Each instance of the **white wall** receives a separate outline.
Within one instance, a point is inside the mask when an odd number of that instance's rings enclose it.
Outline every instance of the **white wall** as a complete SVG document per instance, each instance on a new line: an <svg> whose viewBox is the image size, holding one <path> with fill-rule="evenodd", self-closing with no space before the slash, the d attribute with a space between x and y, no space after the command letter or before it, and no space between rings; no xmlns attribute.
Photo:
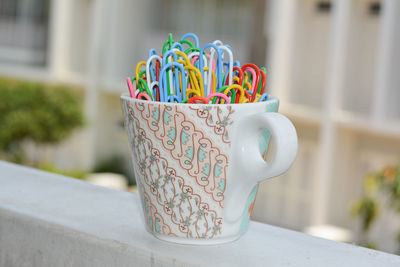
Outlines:
<svg viewBox="0 0 400 267"><path fill-rule="evenodd" d="M397 103L400 98L400 82L398 72L399 57L398 45L400 38L399 24L400 12L400 2L395 0L382 1L381 12L375 16L370 14L370 4L380 1L358 0L333 0L330 12L321 14L316 12L317 0L277 1L270 1L270 21L266 22L269 43L270 90L281 99L281 111L293 120L299 135L299 153L293 167L284 175L262 183L254 210L253 218L259 220L300 230L312 224L331 224L353 230L357 241L360 237L359 226L356 219L349 214L353 203L362 196L362 183L365 175L386 165L398 163L400 159L400 109ZM396 249L394 234L398 227L392 214L384 209L371 235L381 249L392 252Z"/></svg>

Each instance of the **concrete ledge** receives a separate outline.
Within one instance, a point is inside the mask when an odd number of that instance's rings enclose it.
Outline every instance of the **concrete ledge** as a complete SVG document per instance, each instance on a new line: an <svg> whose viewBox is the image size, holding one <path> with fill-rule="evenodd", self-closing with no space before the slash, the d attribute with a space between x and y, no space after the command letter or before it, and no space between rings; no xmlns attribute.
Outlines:
<svg viewBox="0 0 400 267"><path fill-rule="evenodd" d="M7 163L0 161L0 266L144 266L325 266L400 266L400 257L363 248L312 237L304 234L254 222L250 224L249 231L238 241L229 244L203 247L177 245L157 240L145 231L143 224L139 198L136 194L98 187L84 182Z"/></svg>

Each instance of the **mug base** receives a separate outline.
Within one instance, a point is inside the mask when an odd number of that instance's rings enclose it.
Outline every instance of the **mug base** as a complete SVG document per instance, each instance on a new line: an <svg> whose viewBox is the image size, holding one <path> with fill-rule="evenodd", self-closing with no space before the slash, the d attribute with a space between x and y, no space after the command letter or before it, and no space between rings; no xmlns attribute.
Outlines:
<svg viewBox="0 0 400 267"><path fill-rule="evenodd" d="M240 238L242 234L240 234L232 236L217 238L209 239L196 239L177 237L165 235L160 234L152 232L151 234L160 240L174 243L188 245L214 245L232 242Z"/></svg>

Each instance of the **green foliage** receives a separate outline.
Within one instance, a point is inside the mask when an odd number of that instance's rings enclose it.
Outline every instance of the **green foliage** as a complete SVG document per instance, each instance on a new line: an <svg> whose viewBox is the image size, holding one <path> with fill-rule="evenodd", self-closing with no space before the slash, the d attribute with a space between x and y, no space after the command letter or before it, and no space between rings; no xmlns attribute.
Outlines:
<svg viewBox="0 0 400 267"><path fill-rule="evenodd" d="M135 181L134 177L131 177L124 163L125 162L122 156L116 155L115 155L101 161L94 167L93 172L96 173L107 172L121 174L127 177L129 186L130 185L135 185Z"/></svg>
<svg viewBox="0 0 400 267"><path fill-rule="evenodd" d="M56 173L62 175L79 179L83 179L87 174L87 172L82 170L64 170L57 167L49 163L45 163L38 166L39 169L49 172Z"/></svg>
<svg viewBox="0 0 400 267"><path fill-rule="evenodd" d="M355 205L353 209L353 213L359 216L361 220L362 225L362 229L364 232L369 230L370 227L372 223L376 218L378 213L378 207L377 203L374 199L367 196L362 199L358 201Z"/></svg>
<svg viewBox="0 0 400 267"><path fill-rule="evenodd" d="M356 202L352 209L353 213L359 217L361 221L363 230L366 235L373 223L378 216L379 206L379 202L377 196L378 193L385 193L389 198L390 206L395 212L400 213L400 164L397 166L389 166L384 168L384 169L366 176L364 180L364 196ZM396 238L399 244L399 250L400 248L400 230ZM373 244L370 240L364 245L367 246Z"/></svg>
<svg viewBox="0 0 400 267"><path fill-rule="evenodd" d="M81 100L76 90L70 87L62 85L51 85L37 82L25 81L8 78L0 77L0 151L7 153L21 154L20 149L20 143L26 139L29 139L37 143L54 143L59 142L65 138L76 128L83 125L83 113Z"/></svg>

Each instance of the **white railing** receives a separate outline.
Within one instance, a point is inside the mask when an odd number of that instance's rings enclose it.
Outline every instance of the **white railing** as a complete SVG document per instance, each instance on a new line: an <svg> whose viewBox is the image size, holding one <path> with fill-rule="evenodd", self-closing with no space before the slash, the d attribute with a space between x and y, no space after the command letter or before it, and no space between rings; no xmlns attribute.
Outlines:
<svg viewBox="0 0 400 267"><path fill-rule="evenodd" d="M158 266L374 266L400 266L400 257L347 244L330 241L313 237L300 233L260 223L252 222L248 231L240 240L223 245L213 246L185 246L159 241L146 232L143 225L139 198L136 194L99 187L88 183L0 161L0 266Z"/></svg>

